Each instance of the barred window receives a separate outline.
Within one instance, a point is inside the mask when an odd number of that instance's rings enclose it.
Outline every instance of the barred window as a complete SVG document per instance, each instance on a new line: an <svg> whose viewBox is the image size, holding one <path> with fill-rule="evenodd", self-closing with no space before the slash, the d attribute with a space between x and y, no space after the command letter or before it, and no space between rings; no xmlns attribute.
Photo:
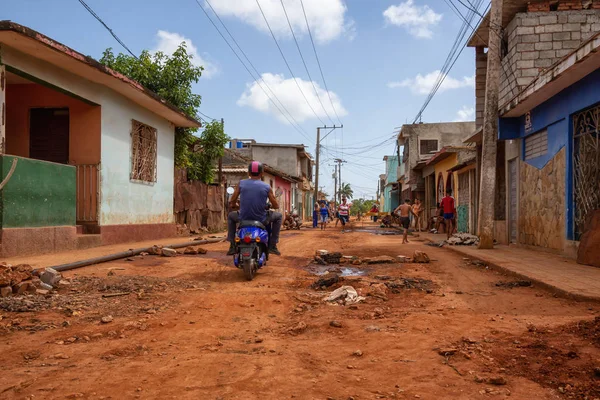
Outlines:
<svg viewBox="0 0 600 400"><path fill-rule="evenodd" d="M131 180L146 182L156 182L157 156L157 130L138 121L132 120L132 129L131 134L132 144L131 149L132 153L131 160L131 172L130 176Z"/></svg>
<svg viewBox="0 0 600 400"><path fill-rule="evenodd" d="M420 140L420 155L427 155L438 151L438 140Z"/></svg>
<svg viewBox="0 0 600 400"><path fill-rule="evenodd" d="M543 155L547 153L548 145L547 130L544 130L529 136L525 138L525 160L532 159Z"/></svg>

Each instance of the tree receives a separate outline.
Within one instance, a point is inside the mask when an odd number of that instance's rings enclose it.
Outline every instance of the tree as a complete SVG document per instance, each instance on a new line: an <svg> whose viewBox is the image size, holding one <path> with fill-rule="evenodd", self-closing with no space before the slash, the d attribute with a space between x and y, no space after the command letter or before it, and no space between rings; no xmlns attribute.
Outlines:
<svg viewBox="0 0 600 400"><path fill-rule="evenodd" d="M366 200L361 198L353 201L350 210L351 215L357 215L360 211L360 213L364 214L370 211L375 201L373 200Z"/></svg>
<svg viewBox="0 0 600 400"><path fill-rule="evenodd" d="M192 92L192 85L198 82L204 68L200 66L195 66L192 62L193 56L189 54L184 41L170 57L162 52L151 53L145 49L137 59L132 56L120 53L116 57L110 48L105 50L100 62L112 69L138 82L187 114L198 119L198 109L201 103L201 96ZM194 128L175 128L175 166L183 168L187 168L191 175L208 183L212 177L212 172L207 172L212 168L216 158L222 156L224 146L228 139L224 134L222 126L218 128L219 123L214 122L208 124L199 138L193 135L198 130ZM191 155L195 148L203 149L199 155ZM221 149L220 153L217 148Z"/></svg>
<svg viewBox="0 0 600 400"><path fill-rule="evenodd" d="M353 197L353 191L350 184L348 183L343 183L340 190L341 195L347 197L345 198L352 199Z"/></svg>

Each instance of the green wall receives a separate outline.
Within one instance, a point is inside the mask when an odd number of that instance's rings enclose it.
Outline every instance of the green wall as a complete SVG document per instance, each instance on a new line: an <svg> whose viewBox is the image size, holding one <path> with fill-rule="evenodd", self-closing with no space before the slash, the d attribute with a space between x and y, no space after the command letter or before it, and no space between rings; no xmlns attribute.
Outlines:
<svg viewBox="0 0 600 400"><path fill-rule="evenodd" d="M65 165L25 158L4 155L0 157L0 176L4 179L10 170L13 158L19 159L14 174L0 193L0 227L5 228L38 227L51 226L74 226L76 222L76 170L74 166Z"/></svg>

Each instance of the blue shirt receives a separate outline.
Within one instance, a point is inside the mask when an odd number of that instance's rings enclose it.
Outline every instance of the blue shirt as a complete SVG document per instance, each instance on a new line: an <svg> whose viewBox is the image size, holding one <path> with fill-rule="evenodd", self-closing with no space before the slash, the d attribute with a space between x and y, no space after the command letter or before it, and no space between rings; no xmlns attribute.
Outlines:
<svg viewBox="0 0 600 400"><path fill-rule="evenodd" d="M322 208L320 208L320 214L323 215L327 215L329 214L329 210L326 206L322 206Z"/></svg>
<svg viewBox="0 0 600 400"><path fill-rule="evenodd" d="M266 205L269 193L271 189L269 185L259 180L248 179L244 180L241 180L239 185L240 193L240 220L249 220L263 222L266 220L267 214Z"/></svg>

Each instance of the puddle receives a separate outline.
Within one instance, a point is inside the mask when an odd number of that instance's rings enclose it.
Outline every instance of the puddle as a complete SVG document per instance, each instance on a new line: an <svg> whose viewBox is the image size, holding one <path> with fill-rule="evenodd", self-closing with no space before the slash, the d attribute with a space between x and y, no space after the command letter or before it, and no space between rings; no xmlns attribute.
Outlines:
<svg viewBox="0 0 600 400"><path fill-rule="evenodd" d="M308 272L312 274L317 276L321 276L325 275L329 273L337 273L340 277L363 276L368 275L366 270L353 267L342 267L338 265L316 265L312 264L307 267Z"/></svg>

